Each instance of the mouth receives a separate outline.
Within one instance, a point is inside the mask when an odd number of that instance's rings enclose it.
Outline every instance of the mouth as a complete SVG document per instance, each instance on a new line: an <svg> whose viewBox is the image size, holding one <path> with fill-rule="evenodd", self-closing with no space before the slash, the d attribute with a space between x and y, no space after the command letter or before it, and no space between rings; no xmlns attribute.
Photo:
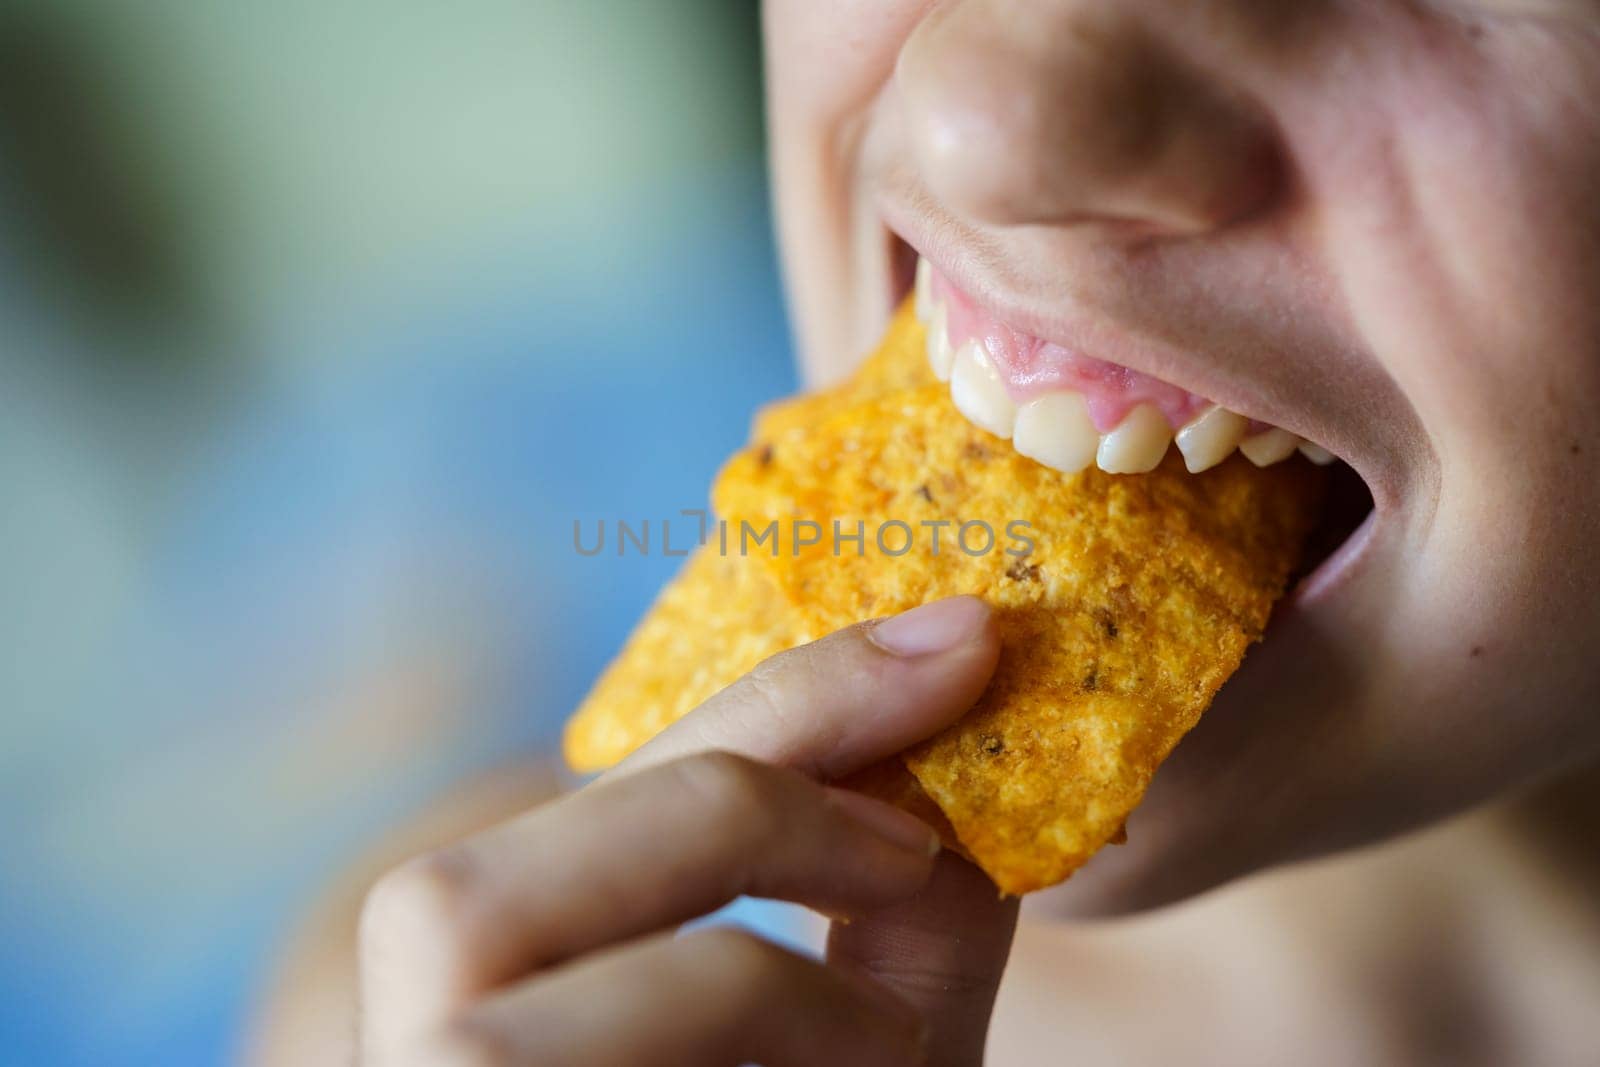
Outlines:
<svg viewBox="0 0 1600 1067"><path fill-rule="evenodd" d="M1333 452L1286 429L1233 410L1172 383L1016 329L983 306L896 235L891 256L895 303L912 293L917 316L927 328L927 358L935 376L948 384L954 405L973 425L1009 442L1018 453L1063 473L1076 473L1092 465L1112 475L1152 471L1175 446L1190 474L1198 474L1225 461L1236 451L1258 468L1293 460L1330 468L1325 509L1308 545L1303 565L1291 579L1291 603L1304 607L1347 579L1366 553L1375 525L1374 497L1366 482Z"/></svg>

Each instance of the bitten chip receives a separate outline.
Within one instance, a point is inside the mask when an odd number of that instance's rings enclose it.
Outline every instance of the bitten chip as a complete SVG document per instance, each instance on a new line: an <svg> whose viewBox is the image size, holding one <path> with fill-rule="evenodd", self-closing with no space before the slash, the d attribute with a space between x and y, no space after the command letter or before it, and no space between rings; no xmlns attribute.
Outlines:
<svg viewBox="0 0 1600 1067"><path fill-rule="evenodd" d="M1120 832L1160 764L1193 725L1263 628L1315 516L1319 473L1300 461L1259 469L1238 457L1200 475L1188 475L1176 455L1146 475L1061 474L1027 459L964 420L921 360L921 329L902 311L883 348L851 385L775 407L757 418L753 443L730 460L716 483L712 503L733 531L778 522L778 538L740 557L737 534L718 567L697 558L651 614L569 728L568 757L584 768L618 757L766 654L857 621L959 593L977 594L995 606L1004 647L996 675L975 709L948 730L902 754L904 765L948 821L946 829L1005 893L1023 893L1059 882ZM870 777L874 791L916 811L925 802L903 779L883 770ZM660 632L669 617L684 633L669 643ZM713 592L712 581L741 590L737 598ZM742 635L737 657L721 646L735 633Z"/></svg>

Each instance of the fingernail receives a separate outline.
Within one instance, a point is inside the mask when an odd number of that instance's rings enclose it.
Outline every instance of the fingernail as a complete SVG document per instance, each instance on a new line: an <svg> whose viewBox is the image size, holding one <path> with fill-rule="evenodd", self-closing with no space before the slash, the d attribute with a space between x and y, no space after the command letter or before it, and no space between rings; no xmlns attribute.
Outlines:
<svg viewBox="0 0 1600 1067"><path fill-rule="evenodd" d="M977 597L961 596L944 599L926 604L881 621L871 627L867 634L874 643L892 654L903 657L915 657L946 651L968 640L978 632L990 616L989 606Z"/></svg>
<svg viewBox="0 0 1600 1067"><path fill-rule="evenodd" d="M942 846L938 836L928 825L915 817L888 804L849 790L830 788L829 793L833 803L850 817L898 847L931 857L938 854Z"/></svg>

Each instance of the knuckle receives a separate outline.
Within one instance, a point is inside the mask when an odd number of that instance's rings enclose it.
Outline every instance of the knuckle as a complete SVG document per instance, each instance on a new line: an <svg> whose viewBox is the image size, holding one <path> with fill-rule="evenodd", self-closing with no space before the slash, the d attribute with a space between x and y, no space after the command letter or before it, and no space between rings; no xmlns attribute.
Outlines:
<svg viewBox="0 0 1600 1067"><path fill-rule="evenodd" d="M807 753L830 750L837 745L844 728L844 721L820 712L819 702L825 698L820 680L828 679L827 693L837 692L839 688L853 688L862 682L858 666L839 656L840 643L826 640L783 652L760 663L743 678L745 713L758 721L764 735L779 739L771 755L776 761L816 771L816 757Z"/></svg>
<svg viewBox="0 0 1600 1067"><path fill-rule="evenodd" d="M395 949L423 945L433 952L446 951L448 960L459 956L467 941L474 884L472 865L462 849L452 848L425 853L402 863L381 877L367 894L360 921L360 940L364 953L388 953Z"/></svg>
<svg viewBox="0 0 1600 1067"><path fill-rule="evenodd" d="M875 980L920 998L935 998L946 1001L957 1001L994 996L999 980L999 974L977 973L955 969L877 960L864 964L863 970Z"/></svg>
<svg viewBox="0 0 1600 1067"><path fill-rule="evenodd" d="M680 762L678 772L688 788L694 791L712 810L733 815L732 826L743 830L755 842L782 833L787 820L784 792L773 769L738 755L725 752L712 752L695 756Z"/></svg>
<svg viewBox="0 0 1600 1067"><path fill-rule="evenodd" d="M765 716L781 721L788 715L787 687L784 681L785 668L800 654L788 655L780 654L762 661L749 671L745 677L747 696Z"/></svg>

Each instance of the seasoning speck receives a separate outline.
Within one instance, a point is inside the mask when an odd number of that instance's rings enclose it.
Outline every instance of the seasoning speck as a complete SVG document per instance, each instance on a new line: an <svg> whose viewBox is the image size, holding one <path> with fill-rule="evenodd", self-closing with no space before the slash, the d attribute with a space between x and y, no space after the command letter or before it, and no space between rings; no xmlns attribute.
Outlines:
<svg viewBox="0 0 1600 1067"><path fill-rule="evenodd" d="M1019 559L1006 571L1006 577L1019 582L1031 582L1039 580L1040 570L1039 565L1030 565L1023 560Z"/></svg>

